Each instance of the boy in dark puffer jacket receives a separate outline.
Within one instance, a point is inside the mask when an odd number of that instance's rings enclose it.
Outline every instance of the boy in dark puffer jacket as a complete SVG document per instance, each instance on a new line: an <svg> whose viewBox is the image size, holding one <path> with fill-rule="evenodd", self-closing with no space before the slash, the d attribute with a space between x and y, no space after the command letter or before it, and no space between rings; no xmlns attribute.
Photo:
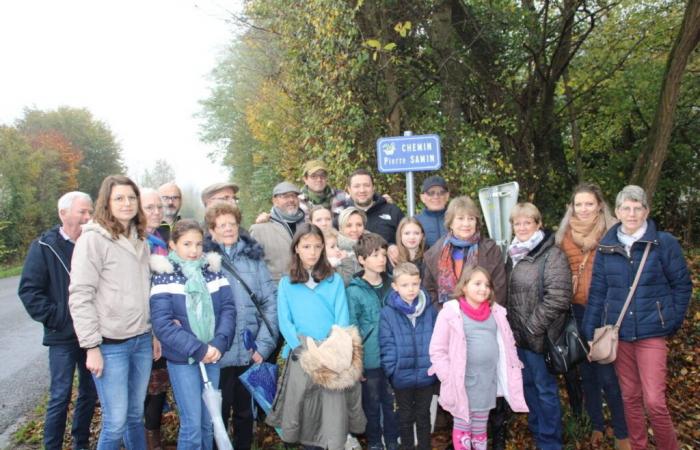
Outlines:
<svg viewBox="0 0 700 450"><path fill-rule="evenodd" d="M429 345L436 319L437 313L427 295L420 288L421 281L419 269L413 263L401 263L395 267L392 285L393 290L389 295L380 315L380 323L379 336L382 368L394 389L398 408L402 449L414 449L414 422L416 426L419 450L427 450L431 449L430 422L430 408L436 377L428 375L427 371L431 364L429 354Z"/></svg>

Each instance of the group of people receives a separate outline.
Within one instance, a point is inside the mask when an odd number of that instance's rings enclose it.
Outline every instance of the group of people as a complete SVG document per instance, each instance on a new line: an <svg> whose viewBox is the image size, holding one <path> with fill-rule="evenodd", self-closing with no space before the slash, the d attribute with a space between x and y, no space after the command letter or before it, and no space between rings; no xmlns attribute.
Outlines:
<svg viewBox="0 0 700 450"><path fill-rule="evenodd" d="M441 417L451 423L453 449L486 449L489 435L494 449L504 449L511 412L525 412L537 449L562 449L562 415L557 381L545 365L545 334L555 341L571 309L585 339L592 340L594 328L617 321L646 247L650 250L631 304L622 321L618 354L614 365L584 362L579 365L584 407L592 422L591 444L601 446L606 438L602 396L610 410L617 449L647 449L647 415L659 450L680 448L666 403L666 339L681 327L691 295L690 278L680 245L670 234L656 230L643 189L628 185L617 196L613 216L597 185L585 183L576 188L556 234L544 228L539 210L531 203L518 203L509 214L514 236L504 257L499 246L484 234L479 206L466 195L451 199L447 182L438 175L424 179L420 197L426 209L414 217L405 217L389 196L376 194L372 174L362 168L351 173L344 191L327 184L328 169L317 159L303 165L303 189L285 180L272 190L272 208L246 230L237 203L238 185L220 182L203 189L204 223L178 217L183 196L174 182L156 190L141 189L127 177L116 175L104 179L93 209L90 196L77 192L66 193L58 202L60 223L31 244L20 282L19 295L31 317L45 324L44 345L49 346L51 385L44 432L44 447L61 449L74 374L77 367L79 384L71 435L74 449L88 448L89 426L98 397L103 412L98 449L160 449L160 418L168 386L172 386L180 420L178 449L213 449L212 421L202 399L201 362L209 380L222 391L223 422L232 423L234 448L251 449L255 408L239 377L254 365L265 361L280 362L277 394L265 421L278 429L284 442L301 444L308 449L340 449L363 433L369 449L430 449L431 436L430 403L437 393Z"/></svg>

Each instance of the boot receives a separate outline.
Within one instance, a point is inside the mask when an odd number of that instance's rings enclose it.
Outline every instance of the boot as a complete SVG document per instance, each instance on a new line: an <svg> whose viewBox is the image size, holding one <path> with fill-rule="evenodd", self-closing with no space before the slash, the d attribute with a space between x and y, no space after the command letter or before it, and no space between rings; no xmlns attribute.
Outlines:
<svg viewBox="0 0 700 450"><path fill-rule="evenodd" d="M631 446L630 442L628 438L624 438L626 439L615 439L615 449L618 450L631 450Z"/></svg>
<svg viewBox="0 0 700 450"><path fill-rule="evenodd" d="M496 407L490 411L488 424L492 438L492 450L505 450L506 444L507 432L510 413L506 400L502 397L497 397Z"/></svg>
<svg viewBox="0 0 700 450"><path fill-rule="evenodd" d="M162 450L161 434L159 429L155 430L146 430L146 441L148 450Z"/></svg>

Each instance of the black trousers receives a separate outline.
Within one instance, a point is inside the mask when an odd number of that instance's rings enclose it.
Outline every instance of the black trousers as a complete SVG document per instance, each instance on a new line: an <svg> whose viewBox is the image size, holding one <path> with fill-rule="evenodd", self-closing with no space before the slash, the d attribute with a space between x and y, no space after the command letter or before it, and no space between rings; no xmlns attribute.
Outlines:
<svg viewBox="0 0 700 450"><path fill-rule="evenodd" d="M398 410L400 428L401 446L402 450L412 450L416 448L419 450L431 450L430 413L430 406L434 389L434 386L430 385L425 387L404 389L395 389L395 394ZM418 446L414 448L414 422L416 427Z"/></svg>
<svg viewBox="0 0 700 450"><path fill-rule="evenodd" d="M222 415L223 421L227 428L229 427L229 421L232 417L234 431L233 436L233 442L235 450L250 450L253 436L253 414L250 394L241 382L239 378L250 366L229 366L221 369L219 385L222 393Z"/></svg>

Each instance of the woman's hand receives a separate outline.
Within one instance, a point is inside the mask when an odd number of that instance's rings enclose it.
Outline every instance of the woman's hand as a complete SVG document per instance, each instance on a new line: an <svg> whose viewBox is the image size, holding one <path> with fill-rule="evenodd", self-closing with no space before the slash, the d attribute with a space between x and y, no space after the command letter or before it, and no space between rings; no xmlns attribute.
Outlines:
<svg viewBox="0 0 700 450"><path fill-rule="evenodd" d="M221 353L217 348L210 345L209 345L206 353L203 359L202 360L203 363L207 364L212 363L216 363L221 357Z"/></svg>
<svg viewBox="0 0 700 450"><path fill-rule="evenodd" d="M161 345L158 339L154 336L153 336L152 340L153 356L153 360L156 361L160 359L162 355L162 352Z"/></svg>
<svg viewBox="0 0 700 450"><path fill-rule="evenodd" d="M99 347L95 347L87 350L86 367L88 370L98 378L102 375L104 364L103 358Z"/></svg>
<svg viewBox="0 0 700 450"><path fill-rule="evenodd" d="M256 351L252 353L252 359L255 364L259 364L263 362L264 360L262 356Z"/></svg>

